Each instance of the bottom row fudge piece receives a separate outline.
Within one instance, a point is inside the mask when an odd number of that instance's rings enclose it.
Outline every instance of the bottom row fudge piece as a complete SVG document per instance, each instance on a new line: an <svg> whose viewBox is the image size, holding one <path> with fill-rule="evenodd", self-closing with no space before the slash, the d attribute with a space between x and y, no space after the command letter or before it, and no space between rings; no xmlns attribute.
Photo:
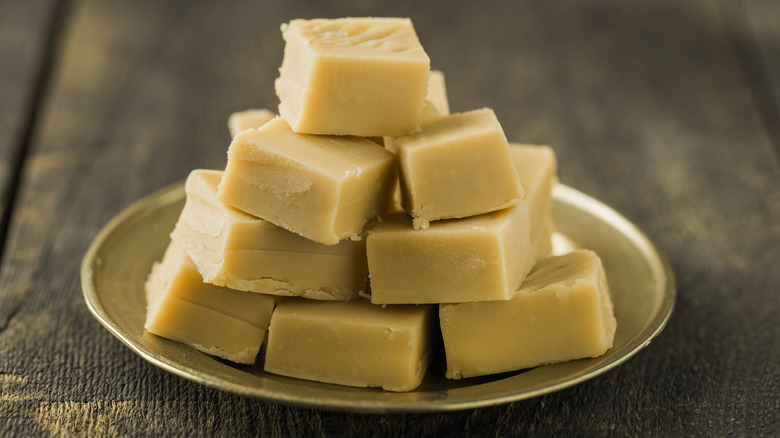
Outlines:
<svg viewBox="0 0 780 438"><path fill-rule="evenodd" d="M435 306L379 306L362 299L350 302L326 302L289 298L281 301L275 310L271 320L264 367L267 372L304 379L360 387L380 387L389 391L409 391L419 387L430 361L432 332L435 318Z"/></svg>
<svg viewBox="0 0 780 438"><path fill-rule="evenodd" d="M186 344L200 351L239 363L250 364L254 363L264 339L274 306L274 296L237 291L204 283L194 264L174 240L168 247L161 262L154 265L146 285L147 313L145 328L150 333Z"/></svg>
<svg viewBox="0 0 780 438"><path fill-rule="evenodd" d="M396 214L385 218L370 231L367 240L367 249L371 288L371 301L376 304L455 303L509 299L535 263L530 234L530 217L527 203L522 203L508 209L463 219L435 221L429 228L414 230L411 218L404 214Z"/></svg>
<svg viewBox="0 0 780 438"><path fill-rule="evenodd" d="M193 170L187 178L185 188L187 199L172 237L179 242L194 262L206 282L239 290L287 296L302 296L313 299L345 301L358 298L359 294L365 291L368 274L364 240L344 240L335 245L326 245L315 242L231 207L217 199L216 194L223 172L214 170Z"/></svg>
<svg viewBox="0 0 780 438"><path fill-rule="evenodd" d="M538 262L510 301L455 304L440 305L440 318L447 363L446 378L455 379L513 371L541 365L603 355L612 346L616 324L605 274L600 259L592 251L580 250L565 255L550 257Z"/></svg>

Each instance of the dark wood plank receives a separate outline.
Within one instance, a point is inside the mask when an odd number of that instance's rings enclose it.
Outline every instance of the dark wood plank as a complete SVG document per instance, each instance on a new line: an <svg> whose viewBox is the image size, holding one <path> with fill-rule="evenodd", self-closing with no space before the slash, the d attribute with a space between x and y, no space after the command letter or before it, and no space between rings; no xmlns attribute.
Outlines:
<svg viewBox="0 0 780 438"><path fill-rule="evenodd" d="M755 46L752 50L744 50L753 55L756 72L753 76L754 85L759 88L757 97L762 103L764 118L772 136L777 156L780 161L780 14L778 14L776 2L769 0L746 0L739 3L744 9L738 13L731 14L732 17L743 17L748 21L746 38Z"/></svg>
<svg viewBox="0 0 780 438"><path fill-rule="evenodd" d="M85 0L75 4L51 93L47 96L23 178L0 281L0 419L0 435L63 434L360 436L373 435L499 436L512 435L770 435L779 431L780 360L776 261L780 259L780 175L769 138L717 10L707 2L621 2L608 0L570 4L497 1L480 4L400 1L384 5L343 1L291 5L287 3L104 2ZM453 110L493 106L511 140L552 144L559 154L561 180L609 203L650 232L667 252L678 277L679 295L676 311L664 333L643 352L612 372L555 394L492 408L431 415L363 415L312 411L260 402L214 391L166 373L141 360L99 326L83 305L78 278L79 261L96 231L125 206L149 192L185 177L192 167L224 167L228 136L225 122L228 112L252 106L276 106L272 83L282 56L279 24L292 18L349 15L411 16L435 67L445 71Z"/></svg>
<svg viewBox="0 0 780 438"><path fill-rule="evenodd" d="M0 5L0 251L2 250L4 234L9 210L9 206L15 193L19 167L29 140L28 133L31 120L34 116L42 80L45 76L46 65L54 16L56 12L55 1L18 2L7 0L1 0Z"/></svg>

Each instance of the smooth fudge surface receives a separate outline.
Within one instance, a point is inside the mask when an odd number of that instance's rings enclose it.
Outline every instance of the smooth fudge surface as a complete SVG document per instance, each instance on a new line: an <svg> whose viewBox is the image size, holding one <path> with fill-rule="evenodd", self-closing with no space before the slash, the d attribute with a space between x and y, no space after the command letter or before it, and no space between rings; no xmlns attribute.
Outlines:
<svg viewBox="0 0 780 438"><path fill-rule="evenodd" d="M531 216L531 232L536 258L540 259L550 254L552 250L552 235L554 231L554 227L550 218L550 213L553 199L552 190L557 182L557 161L555 153L551 147L545 146L510 144L510 152L525 193L525 198L528 202Z"/></svg>
<svg viewBox="0 0 780 438"><path fill-rule="evenodd" d="M579 250L565 255L549 257L538 262L510 301L502 301L440 305L440 321L447 362L446 378L454 379L512 371L547 364L602 355L612 346L616 325L606 277L600 259L593 251Z"/></svg>
<svg viewBox="0 0 780 438"><path fill-rule="evenodd" d="M341 240L359 236L367 222L385 211L392 201L392 195L397 173L397 163L394 155L381 146L364 138L349 136L304 135L293 132L283 118L276 118L257 129L242 132L233 139L228 151L228 161L217 194L218 199L234 207L317 242L333 246Z"/></svg>
<svg viewBox="0 0 780 438"><path fill-rule="evenodd" d="M204 283L196 267L177 242L171 241L161 262L155 263L145 285L147 301L147 312L145 328L150 333L188 345L202 352L224 358L238 363L253 364L263 342L275 303L273 296L240 291Z"/></svg>
<svg viewBox="0 0 780 438"><path fill-rule="evenodd" d="M285 49L279 76L275 83L275 89L280 101L279 112L290 124L293 130L299 133L371 136L400 135L418 131L428 112L426 98L430 61L414 30L411 20L404 18L339 18L333 19L294 20L282 26Z"/></svg>
<svg viewBox="0 0 780 438"><path fill-rule="evenodd" d="M450 111L443 72L436 70L431 70L428 86L428 93L427 98L432 104L436 111L435 116L449 115ZM402 200L402 196L400 182L397 182L395 187L392 205L390 207L390 211L395 212L404 211ZM392 136L388 136L381 139L383 145L394 153L397 152L395 146Z"/></svg>
<svg viewBox="0 0 780 438"><path fill-rule="evenodd" d="M441 116L450 114L450 110L448 97L446 89L446 85L444 73L439 70L431 70L428 85L427 98L434 106L438 115Z"/></svg>
<svg viewBox="0 0 780 438"><path fill-rule="evenodd" d="M515 207L470 218L433 222L428 229L415 230L409 217L404 213L387 216L371 230L367 239L367 249L371 290L371 301L376 304L453 303L510 299L534 263L530 234L530 218L527 204L523 201Z"/></svg>
<svg viewBox="0 0 780 438"><path fill-rule="evenodd" d="M440 70L431 70L429 77L426 100L430 103L429 110L424 118L426 120L436 117L450 114L448 99L444 75ZM377 137L376 142L382 144L390 150L396 152L395 145L393 141L393 136L386 136L379 139Z"/></svg>
<svg viewBox="0 0 780 438"><path fill-rule="evenodd" d="M414 219L415 228L424 228L433 220L468 217L502 209L518 204L524 195L510 155L508 144L502 128L492 110L483 109L434 118L424 123L422 132L393 138L399 159L401 188L404 208Z"/></svg>
<svg viewBox="0 0 780 438"><path fill-rule="evenodd" d="M279 303L271 320L264 367L267 372L304 379L360 387L380 387L389 391L411 391L421 383L430 360L432 327L436 310L431 306L377 306L364 299L348 302L327 302L288 298Z"/></svg>
<svg viewBox="0 0 780 438"><path fill-rule="evenodd" d="M269 110L265 109L249 109L232 113L228 119L228 126L230 133L232 139L234 137L239 133L249 129L256 129L276 117L276 114Z"/></svg>
<svg viewBox="0 0 780 438"><path fill-rule="evenodd" d="M335 245L325 245L310 240L229 206L217 199L216 194L223 172L212 170L193 170L185 183L186 201L173 235L192 259L206 282L239 290L287 296L300 296L312 299L331 300L349 300L357 298L365 289L368 275L364 240L344 240Z"/></svg>

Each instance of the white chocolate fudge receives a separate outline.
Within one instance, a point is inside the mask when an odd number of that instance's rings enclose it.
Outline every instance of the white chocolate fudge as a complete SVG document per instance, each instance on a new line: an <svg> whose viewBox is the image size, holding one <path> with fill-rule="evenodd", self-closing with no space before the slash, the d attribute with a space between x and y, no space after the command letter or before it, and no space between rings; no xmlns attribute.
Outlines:
<svg viewBox="0 0 780 438"><path fill-rule="evenodd" d="M580 250L561 256L549 257L539 262L529 274L512 299L508 301L440 305L440 320L447 361L446 378L454 379L512 371L547 364L602 355L612 346L616 325L604 269L598 256L590 251Z"/></svg>
<svg viewBox="0 0 780 438"><path fill-rule="evenodd" d="M531 232L536 258L540 259L550 254L552 250L552 235L554 231L550 217L550 212L552 204L552 190L557 181L557 162L554 150L548 146L542 146L510 144L510 152L520 180L525 192L525 198L529 205L531 220Z"/></svg>
<svg viewBox="0 0 780 438"><path fill-rule="evenodd" d="M264 339L274 306L274 297L265 295L233 290L204 283L194 264L176 242L170 242L161 263L155 263L145 285L147 302L146 330L153 334L186 344L202 352L224 358L237 363L253 364Z"/></svg>
<svg viewBox="0 0 780 438"><path fill-rule="evenodd" d="M294 133L284 119L276 118L258 129L245 131L235 136L229 148L227 165L217 193L218 199L234 207L317 242L333 246L343 239L359 236L367 222L382 213L390 203L397 172L396 156L384 148L364 138L348 136L319 136Z"/></svg>
<svg viewBox="0 0 780 438"><path fill-rule="evenodd" d="M492 109L484 109L434 118L423 124L423 130L415 134L393 138L399 159L403 205L406 211L414 217L415 228L425 228L431 220L468 217L502 209L518 204L524 195L512 162L506 137Z"/></svg>
<svg viewBox="0 0 780 438"><path fill-rule="evenodd" d="M371 301L376 304L452 303L497 300L509 300L534 263L530 235L530 220L527 204L522 202L517 206L500 211L464 219L434 222L426 229L414 230L410 218L404 214L397 214L386 217L370 231L367 240L367 249L371 289Z"/></svg>
<svg viewBox="0 0 780 438"><path fill-rule="evenodd" d="M427 114L426 90L430 68L430 61L419 41L410 20L399 18L341 18L335 19L294 20L281 27L285 42L284 57L275 88L280 101L279 112L290 124L293 130L300 133L371 136L400 135L418 131Z"/></svg>
<svg viewBox="0 0 780 438"><path fill-rule="evenodd" d="M186 181L186 202L173 235L194 262L206 282L239 290L323 300L349 300L357 298L365 290L368 274L364 240L343 240L339 244L330 246L317 243L226 205L217 199L216 192L223 172L211 170L193 170Z"/></svg>
<svg viewBox="0 0 780 438"><path fill-rule="evenodd" d="M365 300L346 302L326 302L296 299L284 299L279 304L271 320L264 367L267 372L304 379L360 387L380 387L389 391L411 391L420 385L429 363L431 349L431 328L435 315L431 306L376 306Z"/></svg>
<svg viewBox="0 0 780 438"><path fill-rule="evenodd" d="M250 109L232 113L228 119L228 126L230 133L232 139L234 137L239 133L249 129L256 129L276 117L276 114L269 110L265 109Z"/></svg>

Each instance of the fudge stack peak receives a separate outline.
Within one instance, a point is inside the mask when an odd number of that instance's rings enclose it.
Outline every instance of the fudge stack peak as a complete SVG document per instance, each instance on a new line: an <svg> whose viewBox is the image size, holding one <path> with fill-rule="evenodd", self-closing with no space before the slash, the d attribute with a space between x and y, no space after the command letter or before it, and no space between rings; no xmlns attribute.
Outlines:
<svg viewBox="0 0 780 438"><path fill-rule="evenodd" d="M294 20L281 28L286 43L280 74L274 85L280 99L279 112L288 122L294 131L302 133L371 136L398 135L419 131L421 124L429 114L426 92L431 60L422 47L410 20L401 18L342 18L334 19Z"/></svg>
<svg viewBox="0 0 780 438"><path fill-rule="evenodd" d="M281 29L285 40L294 33L303 37L311 48L315 49L339 48L341 54L356 54L375 58L424 59L428 57L421 45L413 27L411 19L398 17L347 17L332 19L295 19L288 23L282 24Z"/></svg>

